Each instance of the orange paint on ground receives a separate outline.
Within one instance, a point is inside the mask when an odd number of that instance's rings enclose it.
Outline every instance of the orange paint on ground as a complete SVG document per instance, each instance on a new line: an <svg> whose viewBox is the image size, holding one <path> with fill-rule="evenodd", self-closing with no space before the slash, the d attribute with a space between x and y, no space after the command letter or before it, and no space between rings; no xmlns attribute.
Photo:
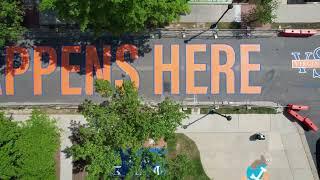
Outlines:
<svg viewBox="0 0 320 180"><path fill-rule="evenodd" d="M171 94L179 94L179 45L175 44L174 44L172 45L171 46L171 63L169 64L164 64L163 61L163 45L155 45L154 50L154 93L160 95L158 94L162 94L163 90L163 72L168 71L171 73Z"/></svg>
<svg viewBox="0 0 320 180"><path fill-rule="evenodd" d="M292 60L292 68L313 68L317 69L315 68L320 68L320 60Z"/></svg>
<svg viewBox="0 0 320 180"><path fill-rule="evenodd" d="M235 54L234 50L231 46L224 44L211 44L211 68L210 78L211 94L220 94L220 76L223 72L226 76L226 94L235 94L235 76L233 68L235 61ZM178 95L180 92L180 67L179 44L171 44L171 63L163 63L163 45L157 43L154 47L154 94L158 95L163 93L163 72L170 72L171 94ZM86 47L86 68L85 83L86 81L85 91L87 95L93 95L94 70L97 78L111 81L111 51L109 46L103 47L103 63L99 61L99 57L95 46L90 45ZM7 95L14 95L14 76L24 74L29 67L29 56L27 48L13 47L6 48L6 50L5 89ZM34 95L42 95L42 76L51 74L55 71L57 62L57 55L54 48L48 47L35 47L34 52L34 65L33 69L34 87ZM195 72L206 72L206 64L196 64L194 58L196 52L206 52L206 44L188 44L186 47L186 90L186 94L206 94L208 90L208 86L195 86ZM260 44L240 45L241 75L241 82L240 93L245 94L261 94L261 86L249 86L250 71L260 71L260 64L250 64L249 59L249 52L260 52ZM61 89L62 95L81 95L82 87L70 87L69 73L80 71L80 65L70 65L70 53L81 53L81 46L67 46L62 47L61 76ZM125 53L129 53L132 60L138 59L138 50L136 46L129 44L124 44L117 49L115 62L121 70L125 72L139 89L140 81L139 72L129 63L124 58ZM314 60L292 60L292 68L320 68L320 61ZM14 69L14 54L20 54L22 62L19 68ZM45 53L49 53L49 65L46 67L42 67L41 57ZM226 64L220 64L220 53L226 53ZM116 86L121 86L123 80L119 79L114 81ZM3 93L0 85L0 95Z"/></svg>
<svg viewBox="0 0 320 180"><path fill-rule="evenodd" d="M110 46L104 47L103 50L103 68L101 68L100 62L98 56L97 51L95 46L87 46L86 49L86 72L85 79L86 83L85 90L87 95L92 95L93 93L93 70L95 70L97 79L101 79L111 81L111 59L110 61L111 55L110 50Z"/></svg>
<svg viewBox="0 0 320 180"><path fill-rule="evenodd" d="M240 92L244 94L260 94L261 92L261 86L250 86L249 83L249 72L252 71L260 71L260 64L250 64L249 61L249 52L260 52L260 45L254 44L250 45L240 45L240 49L241 65L241 87Z"/></svg>
<svg viewBox="0 0 320 180"><path fill-rule="evenodd" d="M195 52L206 52L206 44L189 44L191 45L186 45L186 93L189 94L206 94L208 88L206 87L196 87L194 84L195 80L195 72L200 71L206 71L206 64L196 64L194 63L195 59L194 60L195 54Z"/></svg>
<svg viewBox="0 0 320 180"><path fill-rule="evenodd" d="M213 44L215 45L211 45L211 93L214 94L219 94L220 92L220 73L225 73L226 77L226 85L227 93L230 94L234 94L235 92L235 84L234 86L235 81L235 77L234 72L232 68L235 62L235 53L232 47L228 45L224 44ZM226 58L226 64L221 65L220 62L220 52L222 51L226 53L227 60Z"/></svg>
<svg viewBox="0 0 320 180"><path fill-rule="evenodd" d="M34 50L34 67L33 71L34 85L34 95L42 95L42 75L46 75L50 74L55 71L57 62L57 57L56 52L53 48L49 47L35 47ZM42 68L42 61L41 61L43 53L48 53L49 57L49 63L47 67L46 68Z"/></svg>
<svg viewBox="0 0 320 180"><path fill-rule="evenodd" d="M134 60L138 59L138 51L136 46L128 44L123 44L125 45L121 45L117 50L116 55L116 63L120 69L124 71L130 77L131 81L133 81L135 85L135 87L139 88L140 78L139 80L139 75L136 69L128 63L126 62L124 58L124 54L127 52L129 53L131 58ZM115 85L117 86L121 86L123 82L123 80L115 80Z"/></svg>
<svg viewBox="0 0 320 180"><path fill-rule="evenodd" d="M24 73L28 70L29 66L29 56L28 51L26 48L11 46L6 49L7 58L6 59L6 67L5 72L6 76L5 80L6 84L6 95L14 95L14 76L23 74ZM16 53L18 53L20 55L21 59L21 63L20 67L16 69L13 67L14 55Z"/></svg>
<svg viewBox="0 0 320 180"><path fill-rule="evenodd" d="M62 47L62 59L61 66L62 64L61 71L61 89L62 95L80 95L82 90L80 87L74 88L76 87L70 87L69 73L73 72L77 72L80 70L80 66L78 65L70 65L70 61L69 56L70 53L80 53L81 51L81 47L79 46L66 46Z"/></svg>

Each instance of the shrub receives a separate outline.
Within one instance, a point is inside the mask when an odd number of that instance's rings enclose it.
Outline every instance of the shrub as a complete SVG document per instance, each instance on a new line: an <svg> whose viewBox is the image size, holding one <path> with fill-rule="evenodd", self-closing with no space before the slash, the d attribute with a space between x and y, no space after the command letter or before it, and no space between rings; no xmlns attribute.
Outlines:
<svg viewBox="0 0 320 180"><path fill-rule="evenodd" d="M55 162L54 157L59 146L59 132L53 120L43 113L39 111L33 111L31 116L25 123L12 122L2 114L0 116L0 158L1 162L0 169L0 178L9 179L44 179L48 180L52 179L56 179L55 168Z"/></svg>

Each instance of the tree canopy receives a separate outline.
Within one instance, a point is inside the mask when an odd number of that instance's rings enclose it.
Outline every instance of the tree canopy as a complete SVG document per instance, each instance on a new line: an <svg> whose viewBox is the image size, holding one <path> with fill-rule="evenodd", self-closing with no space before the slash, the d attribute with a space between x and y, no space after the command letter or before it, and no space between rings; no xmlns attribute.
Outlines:
<svg viewBox="0 0 320 180"><path fill-rule="evenodd" d="M0 3L0 48L4 45L9 42L13 42L19 39L20 37L23 33L25 29L21 24L23 20L24 11L23 10L21 5L21 1L15 0L1 0Z"/></svg>
<svg viewBox="0 0 320 180"><path fill-rule="evenodd" d="M142 169L141 162L150 162L151 164L156 162L161 164L165 164L165 155L161 154L157 155L149 152L147 148L143 148L143 144L150 138L156 141L160 138L166 139L173 137L176 129L181 123L186 116L180 109L180 105L168 99L165 100L154 107L149 106L143 103L139 98L138 92L133 83L129 81L125 81L121 87L114 87L108 81L98 80L95 83L96 90L105 100L103 103L97 104L87 100L80 106L80 110L86 119L87 123L85 125L73 124L73 134L72 139L73 144L68 150L74 161L74 164L82 163L84 168L88 173L90 178L106 177L114 173L114 166L121 165L121 159L119 151L124 152L129 155L130 163L130 170L129 175L139 174L141 176L151 175L151 166Z"/></svg>
<svg viewBox="0 0 320 180"><path fill-rule="evenodd" d="M117 35L124 33L137 32L145 30L147 28L159 27L167 24L179 18L180 15L189 12L189 7L187 3L188 0L134 0L110 0L106 1L78 0L42 0L40 7L41 10L54 10L62 20L79 24L82 31L89 29L99 32L107 31Z"/></svg>
<svg viewBox="0 0 320 180"><path fill-rule="evenodd" d="M261 24L272 23L273 21L276 17L275 10L276 10L278 6L278 2L275 0L256 0L258 1L254 1L256 6L253 10L250 11L246 18L249 23L257 23Z"/></svg>
<svg viewBox="0 0 320 180"><path fill-rule="evenodd" d="M15 177L19 169L20 168L16 165L19 163L19 150L16 144L16 142L21 135L21 133L17 123L10 121L9 118L5 117L3 113L0 113L0 166L0 179L10 179L11 177Z"/></svg>
<svg viewBox="0 0 320 180"><path fill-rule="evenodd" d="M0 179L45 179L52 180L56 179L55 161L54 157L58 150L59 144L59 132L53 120L46 115L38 111L33 111L31 117L25 122L17 122L5 117L3 113L0 114Z"/></svg>

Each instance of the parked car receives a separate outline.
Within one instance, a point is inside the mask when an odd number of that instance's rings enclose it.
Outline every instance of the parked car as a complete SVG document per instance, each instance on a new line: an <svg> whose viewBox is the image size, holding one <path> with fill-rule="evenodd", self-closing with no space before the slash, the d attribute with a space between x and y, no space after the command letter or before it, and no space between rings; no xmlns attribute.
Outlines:
<svg viewBox="0 0 320 180"><path fill-rule="evenodd" d="M253 135L254 139L257 140L265 140L266 139L265 135L264 135L261 133L257 133Z"/></svg>

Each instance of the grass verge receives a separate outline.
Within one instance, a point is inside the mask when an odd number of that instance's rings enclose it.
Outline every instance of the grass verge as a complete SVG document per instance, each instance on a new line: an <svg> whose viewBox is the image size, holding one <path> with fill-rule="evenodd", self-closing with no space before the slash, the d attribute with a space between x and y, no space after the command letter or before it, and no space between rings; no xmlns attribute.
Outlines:
<svg viewBox="0 0 320 180"><path fill-rule="evenodd" d="M217 24L217 28L220 29L241 29L241 23L237 22L220 22Z"/></svg>
<svg viewBox="0 0 320 180"><path fill-rule="evenodd" d="M280 25L282 29L286 29L290 28L297 29L320 29L320 23L272 23L272 25L271 25L273 29L277 29Z"/></svg>
<svg viewBox="0 0 320 180"><path fill-rule="evenodd" d="M245 106L223 106L218 109L214 110L222 114L277 114L276 109L269 107L251 107L251 109L250 109ZM200 114L205 114L209 113L209 112L211 108L207 107L205 108L201 108L200 110Z"/></svg>
<svg viewBox="0 0 320 180"><path fill-rule="evenodd" d="M194 168L194 173L193 175L186 178L184 179L189 180L208 180L210 179L206 174L202 166L202 164L200 158L200 154L195 143L189 138L185 135L180 133L177 133L175 137L167 141L168 149L168 156L169 158L173 158L177 156L179 154L184 154L188 156L191 160Z"/></svg>

